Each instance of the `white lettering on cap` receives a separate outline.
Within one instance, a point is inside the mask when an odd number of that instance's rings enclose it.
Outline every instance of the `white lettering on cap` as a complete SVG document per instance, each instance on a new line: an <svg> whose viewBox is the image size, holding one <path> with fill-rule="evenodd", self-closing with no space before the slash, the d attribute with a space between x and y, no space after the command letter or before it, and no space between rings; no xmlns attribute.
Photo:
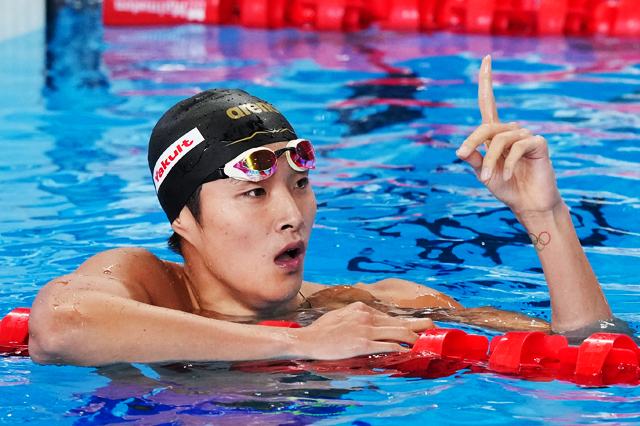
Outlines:
<svg viewBox="0 0 640 426"><path fill-rule="evenodd" d="M191 150L204 141L204 138L196 127L177 140L164 151L158 159L155 165L153 173L154 184L157 192L165 178L175 164Z"/></svg>

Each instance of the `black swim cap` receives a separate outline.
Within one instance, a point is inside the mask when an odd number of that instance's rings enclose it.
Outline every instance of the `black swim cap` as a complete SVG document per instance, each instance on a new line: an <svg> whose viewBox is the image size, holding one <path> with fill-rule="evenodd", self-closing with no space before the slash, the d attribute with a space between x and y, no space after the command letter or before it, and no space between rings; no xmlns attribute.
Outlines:
<svg viewBox="0 0 640 426"><path fill-rule="evenodd" d="M193 193L207 178L213 172L246 150L272 143L297 139L297 135L285 117L270 104L241 90L219 89L212 89L200 93L175 105L162 116L154 128L149 142L148 161L159 201L170 222L174 221Z"/></svg>

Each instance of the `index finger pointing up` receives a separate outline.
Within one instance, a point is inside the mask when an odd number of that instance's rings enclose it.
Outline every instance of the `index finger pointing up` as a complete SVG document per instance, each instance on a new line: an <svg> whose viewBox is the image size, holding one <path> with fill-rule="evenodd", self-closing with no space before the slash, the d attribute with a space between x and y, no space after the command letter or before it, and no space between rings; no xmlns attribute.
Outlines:
<svg viewBox="0 0 640 426"><path fill-rule="evenodd" d="M479 75L478 92L478 100L483 124L494 123L499 123L499 119L492 86L492 77L491 56L487 55L482 62Z"/></svg>

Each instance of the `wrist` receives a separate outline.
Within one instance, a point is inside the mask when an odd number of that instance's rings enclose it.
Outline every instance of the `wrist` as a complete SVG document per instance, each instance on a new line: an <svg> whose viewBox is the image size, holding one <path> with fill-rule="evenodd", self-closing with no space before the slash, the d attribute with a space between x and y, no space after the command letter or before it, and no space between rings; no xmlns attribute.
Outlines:
<svg viewBox="0 0 640 426"><path fill-rule="evenodd" d="M295 328L287 329L286 331L288 346L288 352L287 350L288 357L296 359L309 359L313 358L310 350L307 327L302 327L300 328Z"/></svg>
<svg viewBox="0 0 640 426"><path fill-rule="evenodd" d="M243 327L251 327L252 331L243 335L244 339L248 339L255 345L249 353L240 355L238 359L248 360L257 359L285 359L289 358L296 359L308 358L307 353L308 353L305 335L304 328L288 328L280 326L256 325L246 325L242 324Z"/></svg>
<svg viewBox="0 0 640 426"><path fill-rule="evenodd" d="M550 209L543 211L514 211L512 210L516 218L527 231L533 231L538 230L542 227L546 228L550 226L556 227L559 223L568 219L571 220L568 206L561 200Z"/></svg>

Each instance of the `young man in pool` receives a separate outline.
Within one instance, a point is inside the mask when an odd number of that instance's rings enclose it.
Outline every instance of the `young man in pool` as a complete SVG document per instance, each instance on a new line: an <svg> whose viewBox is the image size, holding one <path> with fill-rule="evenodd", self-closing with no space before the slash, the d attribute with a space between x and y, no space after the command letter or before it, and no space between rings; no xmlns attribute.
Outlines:
<svg viewBox="0 0 640 426"><path fill-rule="evenodd" d="M308 180L309 169L314 168L315 155L310 142L299 139L286 119L271 105L242 91L211 90L181 102L164 114L151 134L149 162L158 196L176 234L170 242L184 257L184 265L162 260L145 250L132 248L111 250L92 257L71 274L50 281L39 293L31 310L29 351L35 362L84 365L175 360L242 360L293 357L298 358L337 359L372 353L404 351L418 339L417 332L433 327L431 319L405 319L388 315L373 307L445 307L464 321L485 325L493 321L504 328L543 327L547 324L527 317L523 324L511 313L484 308L466 309L450 297L419 284L393 278L372 284L332 287L302 281L306 249L316 211L316 201ZM553 332L564 332L612 318L610 309L576 235L568 209L558 191L545 140L514 123L500 124L491 85L491 68L489 56L482 63L479 85L479 100L483 123L463 144L456 154L472 166L481 182L510 208L529 234L542 264L551 296ZM305 328L289 329L237 323L223 320L240 317L274 317L308 305L333 309ZM485 157L476 149L483 144L488 148Z"/></svg>

